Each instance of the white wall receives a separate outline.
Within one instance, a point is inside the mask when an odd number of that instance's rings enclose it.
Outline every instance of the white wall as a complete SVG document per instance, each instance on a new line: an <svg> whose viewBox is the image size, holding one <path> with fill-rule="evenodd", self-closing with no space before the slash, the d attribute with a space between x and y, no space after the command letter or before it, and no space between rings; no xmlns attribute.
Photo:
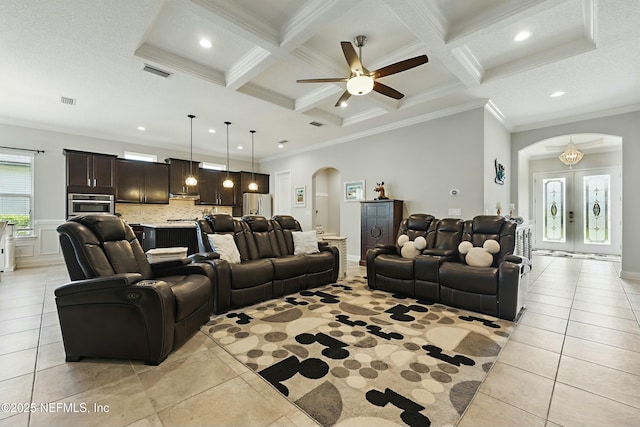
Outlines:
<svg viewBox="0 0 640 427"><path fill-rule="evenodd" d="M511 164L511 135L495 117L495 116L485 109L484 116L484 177L483 181L484 185L484 209L490 214L495 214L497 203L501 203L501 215L509 214L509 205L512 201L510 195L510 181L517 176L512 173ZM495 159L505 167L505 177L504 184L500 185L495 182L496 175L495 164Z"/></svg>
<svg viewBox="0 0 640 427"><path fill-rule="evenodd" d="M637 225L637 217L640 210L640 200L637 187L640 182L640 169L637 164L640 159L640 110L629 113L591 119L519 132L512 134L512 168L518 169L518 151L523 148L542 140L556 136L578 133L600 133L619 136L623 138L622 146L623 192L623 219L622 268L621 277L640 280L640 244L640 229ZM512 183L511 189L512 195L516 195L518 191L517 183Z"/></svg>
<svg viewBox="0 0 640 427"><path fill-rule="evenodd" d="M168 150L157 147L144 146L135 144L23 127L4 124L0 124L0 145L12 147L44 150L46 153L36 154L34 162L34 238L16 238L16 260L17 268L31 266L53 264L63 262L59 248L56 227L65 220L66 208L66 193L65 160L63 148L123 156L125 151L130 151L156 154L160 162L169 157L189 159L188 146L185 152ZM251 161L230 161L230 170L251 170ZM226 159L194 153L194 160L222 163L226 163Z"/></svg>
<svg viewBox="0 0 640 427"><path fill-rule="evenodd" d="M376 182L384 181L389 198L405 200L404 213L430 213L437 217L448 217L448 208L459 208L463 218L470 218L484 212L483 160L484 108L473 110L360 139L283 158L261 162L261 171L272 174L278 171L291 170L293 187L306 185L308 190L312 188L312 174L320 169L332 167L340 171L341 186L345 181L366 180L366 199L371 200L378 195L372 190ZM347 251L350 259L360 259L360 203L340 201L340 235L347 237ZM308 202L305 208L292 208L293 216L299 220L304 230L312 230L312 211ZM460 189L460 195L452 199L448 192L453 188Z"/></svg>

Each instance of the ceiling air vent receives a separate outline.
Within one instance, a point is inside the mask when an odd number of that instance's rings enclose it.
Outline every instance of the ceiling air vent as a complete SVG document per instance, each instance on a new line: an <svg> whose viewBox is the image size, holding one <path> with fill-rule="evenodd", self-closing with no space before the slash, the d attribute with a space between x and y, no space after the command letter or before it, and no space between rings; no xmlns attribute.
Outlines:
<svg viewBox="0 0 640 427"><path fill-rule="evenodd" d="M60 98L61 103L69 105L75 105L76 103L76 99L62 96Z"/></svg>
<svg viewBox="0 0 640 427"><path fill-rule="evenodd" d="M315 121L310 122L308 123L313 126L320 127L324 125L325 124Z"/></svg>
<svg viewBox="0 0 640 427"><path fill-rule="evenodd" d="M169 77L172 73L162 70L156 67L152 66L148 64L144 64L143 71L145 71L162 77L165 78Z"/></svg>

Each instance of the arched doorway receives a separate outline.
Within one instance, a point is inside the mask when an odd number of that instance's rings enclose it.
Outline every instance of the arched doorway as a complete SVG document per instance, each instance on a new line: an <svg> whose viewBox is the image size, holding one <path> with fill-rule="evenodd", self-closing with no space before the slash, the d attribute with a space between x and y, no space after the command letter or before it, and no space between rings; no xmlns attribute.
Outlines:
<svg viewBox="0 0 640 427"><path fill-rule="evenodd" d="M622 187L622 139L616 136L599 134L569 134L542 140L519 151L519 206L529 206L529 218L534 224L534 248L555 251L621 255L622 225L621 226L622 205L621 201ZM580 162L570 167L562 163L558 157L571 141L585 155Z"/></svg>
<svg viewBox="0 0 640 427"><path fill-rule="evenodd" d="M340 173L337 169L330 167L319 169L312 175L312 225L314 229L322 226L324 233L331 233L340 236Z"/></svg>

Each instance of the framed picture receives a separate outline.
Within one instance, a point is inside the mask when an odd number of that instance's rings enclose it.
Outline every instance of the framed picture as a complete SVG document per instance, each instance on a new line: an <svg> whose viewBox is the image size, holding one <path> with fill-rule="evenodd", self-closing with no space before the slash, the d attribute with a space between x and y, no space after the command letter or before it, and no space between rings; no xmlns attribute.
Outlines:
<svg viewBox="0 0 640 427"><path fill-rule="evenodd" d="M365 182L363 179L358 181L350 181L344 183L344 202L350 202L361 201L365 200Z"/></svg>
<svg viewBox="0 0 640 427"><path fill-rule="evenodd" d="M305 186L295 187L295 206L298 207L305 207L306 205L306 188Z"/></svg>

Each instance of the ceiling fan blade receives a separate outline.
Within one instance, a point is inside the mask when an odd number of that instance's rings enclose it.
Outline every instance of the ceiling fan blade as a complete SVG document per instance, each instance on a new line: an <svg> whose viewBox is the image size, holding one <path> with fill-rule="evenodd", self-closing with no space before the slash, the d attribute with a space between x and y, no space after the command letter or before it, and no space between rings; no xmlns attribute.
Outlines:
<svg viewBox="0 0 640 427"><path fill-rule="evenodd" d="M341 44L344 55L346 60L349 65L351 71L354 72L358 70L363 74L363 67L357 54L351 42L346 41L342 41Z"/></svg>
<svg viewBox="0 0 640 427"><path fill-rule="evenodd" d="M347 91L345 91L339 99L335 105L335 107L341 107L343 102L345 102L350 98L351 94Z"/></svg>
<svg viewBox="0 0 640 427"><path fill-rule="evenodd" d="M403 94L396 90L388 86L383 84L376 81L374 81L374 83L373 90L377 92L392 98L396 99L400 99L404 97L404 94Z"/></svg>
<svg viewBox="0 0 640 427"><path fill-rule="evenodd" d="M410 69L428 62L428 58L425 54L420 56L401 61L381 68L373 72L372 74L375 78L379 78L404 71Z"/></svg>
<svg viewBox="0 0 640 427"><path fill-rule="evenodd" d="M303 79L297 80L297 83L317 83L336 82L345 82L349 79L345 78L320 78L318 79Z"/></svg>

